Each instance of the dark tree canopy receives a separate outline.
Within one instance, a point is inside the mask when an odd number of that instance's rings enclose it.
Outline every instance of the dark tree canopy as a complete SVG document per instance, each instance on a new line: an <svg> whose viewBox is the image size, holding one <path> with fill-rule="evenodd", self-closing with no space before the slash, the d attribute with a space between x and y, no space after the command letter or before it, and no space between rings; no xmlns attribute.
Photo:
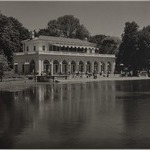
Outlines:
<svg viewBox="0 0 150 150"><path fill-rule="evenodd" d="M89 38L90 34L88 30L83 26L85 25L80 25L76 31L76 38L83 40L86 38Z"/></svg>
<svg viewBox="0 0 150 150"><path fill-rule="evenodd" d="M116 54L118 52L118 48L121 42L121 40L117 37L112 37L104 35L96 35L89 38L91 39L89 41L97 44L97 46L99 49L99 53L104 54Z"/></svg>
<svg viewBox="0 0 150 150"><path fill-rule="evenodd" d="M7 59L4 54L0 54L0 71L8 70L9 68L8 62Z"/></svg>
<svg viewBox="0 0 150 150"><path fill-rule="evenodd" d="M93 43L97 44L97 47L101 48L102 42L105 37L108 37L105 35L99 34L101 35L95 35L90 37L89 41Z"/></svg>
<svg viewBox="0 0 150 150"><path fill-rule="evenodd" d="M122 63L126 67L127 67L130 71L131 69L136 76L138 70L149 70L150 64L150 26L144 27L143 29L139 30L139 26L134 22L127 22L125 25L124 32L122 36L122 42L119 48L119 51L117 59L117 63L118 65Z"/></svg>
<svg viewBox="0 0 150 150"><path fill-rule="evenodd" d="M125 22L124 34L123 32L122 38L122 42L119 49L118 59L119 63L121 63L125 65L125 67L129 67L132 63L133 65L133 58L135 55L137 47L137 35L139 26L134 22L127 22L126 24Z"/></svg>
<svg viewBox="0 0 150 150"><path fill-rule="evenodd" d="M71 15L64 15L66 16L59 17L57 20L58 28L63 36L66 37L74 38L76 36L76 32L77 30L80 26L80 24L79 19L78 19Z"/></svg>
<svg viewBox="0 0 150 150"><path fill-rule="evenodd" d="M56 21L58 20L53 19L55 20L51 20L48 22L48 26L47 29L43 29L47 31L46 35L47 34L48 34L52 36L60 36L61 35L58 22ZM45 35L45 34L44 33L44 35Z"/></svg>
<svg viewBox="0 0 150 150"><path fill-rule="evenodd" d="M51 20L49 21L47 27L48 28L42 29L39 30L39 35L44 35L48 36L46 35L53 36L62 36L68 38L78 38L84 40L82 39L89 38L89 32L84 25L81 25L79 19L74 17L73 15L66 15L61 17L60 17L56 20L57 19Z"/></svg>
<svg viewBox="0 0 150 150"><path fill-rule="evenodd" d="M30 34L28 30L24 27L23 26L18 20L12 17L7 17L2 14L0 14L0 49L4 54L7 58L9 62L10 62L14 61L12 60L13 52L18 52L22 50L22 46L21 41L29 38Z"/></svg>
<svg viewBox="0 0 150 150"><path fill-rule="evenodd" d="M100 52L100 53L107 54L117 54L119 45L120 45L121 41L118 37L112 37L109 36L105 37L102 41Z"/></svg>
<svg viewBox="0 0 150 150"><path fill-rule="evenodd" d="M50 36L49 30L47 29L39 29L38 33L38 37L39 35Z"/></svg>

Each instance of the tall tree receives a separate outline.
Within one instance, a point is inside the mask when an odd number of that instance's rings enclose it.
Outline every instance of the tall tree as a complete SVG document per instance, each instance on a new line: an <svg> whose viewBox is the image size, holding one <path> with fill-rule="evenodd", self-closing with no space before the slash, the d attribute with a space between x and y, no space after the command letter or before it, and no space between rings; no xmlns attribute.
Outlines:
<svg viewBox="0 0 150 150"><path fill-rule="evenodd" d="M51 20L49 21L47 27L44 29L40 29L39 34L40 35L58 36L62 36L68 38L75 38L82 39L82 40L86 38L89 38L90 33L89 32L84 25L81 25L79 19L74 17L73 15L65 15L60 17L56 20L57 19Z"/></svg>
<svg viewBox="0 0 150 150"><path fill-rule="evenodd" d="M66 37L74 38L76 36L76 32L80 25L79 19L74 17L73 15L67 15L60 17L57 19L58 27L60 30L63 36Z"/></svg>
<svg viewBox="0 0 150 150"><path fill-rule="evenodd" d="M133 70L134 74L137 74L137 66L138 68L137 63L138 65L137 60L138 62L137 57L137 53L138 55L137 51L139 50L138 45L138 33L139 25L138 27L137 23L133 22L129 23L131 22L126 22L125 25L124 32L122 36L122 43L120 44L118 56L117 61L118 65L119 64L123 63L125 67L131 68Z"/></svg>
<svg viewBox="0 0 150 150"><path fill-rule="evenodd" d="M149 70L150 68L150 26L146 26L148 27L145 27L141 30L138 32L138 52L137 50L138 54L138 68L140 69L144 69Z"/></svg>
<svg viewBox="0 0 150 150"><path fill-rule="evenodd" d="M59 27L60 29L60 27L57 20L53 19L55 20L50 20L48 23L48 27L47 28L49 35L54 36L60 36L61 35L60 31Z"/></svg>
<svg viewBox="0 0 150 150"><path fill-rule="evenodd" d="M76 36L75 37L80 39L83 40L87 38L87 40L90 36L90 34L88 30L86 29L84 25L82 25L78 26L78 29L76 31Z"/></svg>
<svg viewBox="0 0 150 150"><path fill-rule="evenodd" d="M30 37L30 34L28 30L24 27L23 26L18 20L12 17L6 17L5 15L1 14L0 15L0 48L1 52L3 50L4 55L7 57L8 61L12 63L13 61L13 52L18 52L22 50L22 47L21 40L24 40Z"/></svg>

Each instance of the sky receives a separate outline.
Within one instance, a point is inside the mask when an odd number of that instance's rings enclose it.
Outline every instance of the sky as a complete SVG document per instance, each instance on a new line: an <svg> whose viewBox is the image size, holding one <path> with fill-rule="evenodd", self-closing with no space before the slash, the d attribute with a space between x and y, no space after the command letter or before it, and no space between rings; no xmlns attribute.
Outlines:
<svg viewBox="0 0 150 150"><path fill-rule="evenodd" d="M130 22L135 21L141 28L145 26L150 25L150 1L131 1L76 1L22 1L0 1L0 7L1 13L9 17L10 16L17 18L23 25L25 27L29 30L38 30L46 27L49 20L56 19L61 16L66 15L73 15L81 21L79 22L87 28L91 35L102 34L121 37L122 32L123 33L125 22L129 21Z"/></svg>

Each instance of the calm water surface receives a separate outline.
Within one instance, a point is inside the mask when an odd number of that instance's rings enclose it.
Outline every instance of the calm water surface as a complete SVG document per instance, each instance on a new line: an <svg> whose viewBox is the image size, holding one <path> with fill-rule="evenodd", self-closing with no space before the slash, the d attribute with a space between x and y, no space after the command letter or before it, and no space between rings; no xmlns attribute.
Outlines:
<svg viewBox="0 0 150 150"><path fill-rule="evenodd" d="M87 148L142 148L150 148L150 81L105 81L103 82L75 84L68 84L46 85L38 85L35 87L31 87L22 91L12 92L0 92L0 148L65 148Z"/></svg>

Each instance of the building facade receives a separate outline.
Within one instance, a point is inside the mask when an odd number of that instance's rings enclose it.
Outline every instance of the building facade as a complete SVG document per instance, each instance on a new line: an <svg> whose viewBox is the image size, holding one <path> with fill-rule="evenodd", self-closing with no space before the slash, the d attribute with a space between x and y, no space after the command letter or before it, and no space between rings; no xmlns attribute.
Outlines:
<svg viewBox="0 0 150 150"><path fill-rule="evenodd" d="M47 72L52 75L63 74L85 73L98 73L96 74L102 73L106 74L108 71L111 75L112 74L114 73L115 65L115 55L113 54L100 54L98 49L95 44L77 39L72 39L60 37L44 36L41 36L34 38L23 41L22 40L23 46L23 52L19 52L14 54L14 72L20 74L29 74L36 73L40 75L44 72Z"/></svg>

